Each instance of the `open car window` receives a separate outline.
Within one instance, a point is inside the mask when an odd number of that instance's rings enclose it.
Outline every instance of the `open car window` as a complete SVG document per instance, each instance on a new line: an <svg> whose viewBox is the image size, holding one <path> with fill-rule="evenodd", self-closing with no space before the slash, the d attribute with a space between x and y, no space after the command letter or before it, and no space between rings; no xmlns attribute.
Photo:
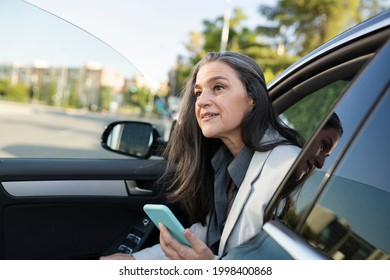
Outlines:
<svg viewBox="0 0 390 280"><path fill-rule="evenodd" d="M0 157L33 158L112 158L125 157L105 150L101 147L100 138L105 127L110 123L117 120L145 119L163 128L169 124L156 108L150 108L148 80L123 56L99 39L64 20L23 1L3 0L0 6L0 34L2 40L0 47L0 129L2 133L0 140Z"/></svg>

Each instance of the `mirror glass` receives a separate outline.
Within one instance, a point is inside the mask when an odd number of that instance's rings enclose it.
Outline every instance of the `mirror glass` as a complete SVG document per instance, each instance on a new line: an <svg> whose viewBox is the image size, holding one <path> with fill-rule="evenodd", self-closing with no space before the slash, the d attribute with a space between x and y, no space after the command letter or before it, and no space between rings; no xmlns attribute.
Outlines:
<svg viewBox="0 0 390 280"><path fill-rule="evenodd" d="M124 154L143 158L148 156L153 142L153 129L152 125L146 123L134 122L123 122L114 124L111 128L107 137L106 143L103 143L103 146L112 150L112 151L119 152Z"/></svg>

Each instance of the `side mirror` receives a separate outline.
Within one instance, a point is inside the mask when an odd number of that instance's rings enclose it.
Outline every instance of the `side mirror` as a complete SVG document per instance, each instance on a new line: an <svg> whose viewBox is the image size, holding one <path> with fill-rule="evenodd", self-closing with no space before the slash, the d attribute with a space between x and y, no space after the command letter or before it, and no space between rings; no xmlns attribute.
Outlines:
<svg viewBox="0 0 390 280"><path fill-rule="evenodd" d="M156 156L161 156L166 144L166 143L160 135L156 127L149 123L133 121L117 121L119 122L114 122L108 125L102 135L101 140L102 147L107 150L126 155L139 158L148 158L153 155Z"/></svg>

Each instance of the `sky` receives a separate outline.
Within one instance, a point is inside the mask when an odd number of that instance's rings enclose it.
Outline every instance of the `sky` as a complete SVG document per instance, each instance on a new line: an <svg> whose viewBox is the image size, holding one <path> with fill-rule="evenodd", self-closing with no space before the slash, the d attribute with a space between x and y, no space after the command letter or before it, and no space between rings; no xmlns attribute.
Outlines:
<svg viewBox="0 0 390 280"><path fill-rule="evenodd" d="M89 32L115 49L130 61L134 67L144 75L152 86L158 86L159 82L168 80L168 71L174 66L178 55L188 55L184 45L189 42L189 34L193 31L202 31L202 20L214 20L218 17L223 15L226 9L240 7L248 17L243 25L251 27L266 23L266 19L260 15L258 11L260 4L275 6L276 0L54 0L0 0L0 38L5 38L0 46L0 64L8 58L15 56L22 60L27 56L26 48L43 60L66 62L70 63L87 54L98 60L102 59L102 46L86 40L82 35L71 32L62 24L48 20L43 14L32 18L26 11L33 8L29 3L37 6L68 21L66 25L70 26L69 22ZM120 59L106 55L106 61L100 61L104 66L108 64L119 65ZM35 39L33 44L26 46L26 42L30 43ZM17 45L11 44L11 37ZM61 47L54 48L55 44Z"/></svg>
<svg viewBox="0 0 390 280"><path fill-rule="evenodd" d="M206 19L213 20L218 16L222 16L227 8L241 7L248 18L244 25L251 27L266 21L257 11L260 4L272 4L276 0L196 0L192 1L174 0L113 0L109 1L97 0L25 0L54 14L55 14L91 33L113 47L126 57L140 71L152 82L167 81L168 72L175 64L176 58L178 54L187 55L184 44L188 42L190 31L202 31L202 21Z"/></svg>

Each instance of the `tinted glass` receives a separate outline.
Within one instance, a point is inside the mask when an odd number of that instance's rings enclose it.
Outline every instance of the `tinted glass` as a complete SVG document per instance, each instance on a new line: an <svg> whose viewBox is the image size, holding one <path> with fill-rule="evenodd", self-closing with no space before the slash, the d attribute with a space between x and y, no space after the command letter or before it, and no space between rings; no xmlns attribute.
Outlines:
<svg viewBox="0 0 390 280"><path fill-rule="evenodd" d="M292 106L281 115L282 119L290 126L298 130L305 140L308 140L314 133L321 122L329 112L339 98L345 91L350 82L349 80L338 80L316 91L302 99L297 103ZM295 209L289 209L289 204L290 199L282 200L277 207L278 215L282 216L286 214L284 211L288 211L289 218L286 223L294 229L298 222L297 216L305 209L312 200L323 177L323 173L317 170L313 170L310 176L306 176L298 182L293 178L284 186L283 190L293 202ZM321 170L326 170L328 160L325 164ZM305 182L304 186L301 186L304 180ZM286 197L283 193L281 197Z"/></svg>
<svg viewBox="0 0 390 280"><path fill-rule="evenodd" d="M330 179L323 194L308 219L304 229L304 235L311 240L311 243L320 248L331 257L337 259L388 259L390 250L390 220L388 216L390 212L390 174L389 170L390 162L390 149L388 145L388 140L390 136L390 127L387 122L390 118L390 99L387 95L380 108L372 117L366 127L361 130L357 138Z"/></svg>
<svg viewBox="0 0 390 280"><path fill-rule="evenodd" d="M343 80L339 80L320 89L304 98L284 112L282 116L286 123L298 130L304 138L305 140L309 139L324 117L328 112L340 95L344 92L350 81Z"/></svg>

